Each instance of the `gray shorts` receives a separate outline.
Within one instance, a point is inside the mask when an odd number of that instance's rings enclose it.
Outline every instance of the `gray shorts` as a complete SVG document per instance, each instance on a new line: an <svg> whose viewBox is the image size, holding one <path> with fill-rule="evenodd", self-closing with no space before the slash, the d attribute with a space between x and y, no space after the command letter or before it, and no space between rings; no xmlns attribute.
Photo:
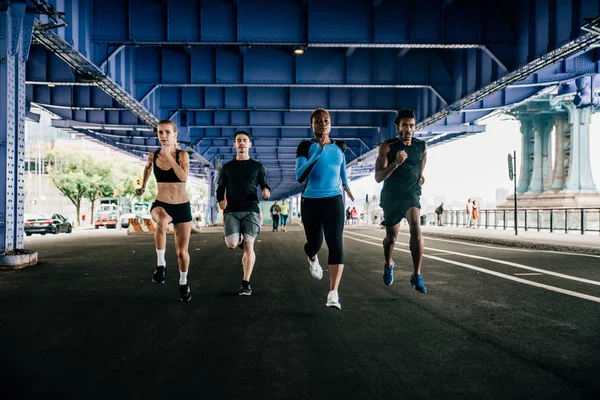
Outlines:
<svg viewBox="0 0 600 400"><path fill-rule="evenodd" d="M261 223L260 214L255 212L249 212L246 211L242 212L233 212L224 214L224 234L226 237L233 234L241 234L251 236L255 238L259 235L261 228L260 221Z"/></svg>

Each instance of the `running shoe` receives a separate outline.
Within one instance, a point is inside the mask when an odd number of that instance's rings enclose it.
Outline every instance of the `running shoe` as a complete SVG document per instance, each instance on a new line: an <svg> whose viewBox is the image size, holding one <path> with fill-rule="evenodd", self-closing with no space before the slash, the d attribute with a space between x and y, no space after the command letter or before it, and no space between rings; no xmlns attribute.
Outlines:
<svg viewBox="0 0 600 400"><path fill-rule="evenodd" d="M155 283L159 283L161 284L165 282L166 276L166 266L157 266L157 267L153 275L153 277L152 281Z"/></svg>
<svg viewBox="0 0 600 400"><path fill-rule="evenodd" d="M248 281L243 280L242 282L241 289L239 293L239 295L250 296L252 293L250 282Z"/></svg>
<svg viewBox="0 0 600 400"><path fill-rule="evenodd" d="M394 264L392 261L392 263L389 267L384 265L384 267L383 280L385 285L390 286L393 282L393 274Z"/></svg>
<svg viewBox="0 0 600 400"><path fill-rule="evenodd" d="M339 296L337 291L333 290L328 293L326 305L328 307L336 308L340 310L341 310L341 305L339 302Z"/></svg>
<svg viewBox="0 0 600 400"><path fill-rule="evenodd" d="M314 261L309 258L311 257L308 257L309 267L310 272L313 278L318 279L316 280L321 280L323 276L323 272L322 268L319 263L318 258L315 254L315 259Z"/></svg>
<svg viewBox="0 0 600 400"><path fill-rule="evenodd" d="M413 288L417 291L421 293L425 293L428 291L427 290L423 283L422 277L419 273L415 275L413 274L410 279L410 283Z"/></svg>
<svg viewBox="0 0 600 400"><path fill-rule="evenodd" d="M179 287L180 297L180 301L185 302L187 302L191 300L191 290L189 284L184 284L186 285L180 285Z"/></svg>

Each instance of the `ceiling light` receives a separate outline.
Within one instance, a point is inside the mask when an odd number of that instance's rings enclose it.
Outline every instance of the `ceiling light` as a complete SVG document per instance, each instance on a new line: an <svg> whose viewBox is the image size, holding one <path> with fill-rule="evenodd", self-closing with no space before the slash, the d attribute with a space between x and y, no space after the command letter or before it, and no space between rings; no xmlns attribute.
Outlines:
<svg viewBox="0 0 600 400"><path fill-rule="evenodd" d="M294 54L299 55L305 54L304 53L305 47L303 46L295 46L294 49Z"/></svg>

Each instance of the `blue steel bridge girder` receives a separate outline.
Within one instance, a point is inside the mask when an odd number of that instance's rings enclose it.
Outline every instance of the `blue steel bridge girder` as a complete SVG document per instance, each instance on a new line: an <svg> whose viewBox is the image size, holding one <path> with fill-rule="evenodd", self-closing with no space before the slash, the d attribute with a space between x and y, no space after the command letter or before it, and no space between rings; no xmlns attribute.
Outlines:
<svg viewBox="0 0 600 400"><path fill-rule="evenodd" d="M24 248L24 205L25 189L24 166L26 102L25 97L25 66L29 52L35 14L35 9L24 1L15 1L8 3L3 1L0 5L0 256L4 254L10 254L17 250Z"/></svg>
<svg viewBox="0 0 600 400"><path fill-rule="evenodd" d="M598 15L600 6L596 0L536 1L477 0L404 2L349 0L308 1L284 0L276 2L231 0L158 2L108 0L98 1L57 0L52 2L70 21L68 29L53 30L89 60L101 79L99 84L76 68L77 75L39 50L28 65L28 76L33 77L27 99L44 106L79 107L58 109L68 119L83 122L136 125L149 119L136 103L140 104L155 118L176 120L189 147L199 139L216 134L229 137L243 119L252 133L293 131L291 121L317 107L345 109L333 118L338 126L377 126L367 130L372 141L358 149L351 146L350 156L354 161L369 155L368 147L395 135L392 112L386 111L404 107L415 108L420 129L431 123L451 130L430 137L431 145L460 137L456 129L488 114L494 106L507 107L544 92L546 87L566 82L597 69L597 51L584 52L598 39L579 29L584 19ZM130 96L125 106L134 112L119 109L125 104L105 101L85 84L96 84L114 95L114 89L105 82L109 80ZM271 110L281 126L270 128L261 117L263 110ZM197 120L224 120L211 130ZM307 47L304 56L292 56L295 44ZM257 12L269 9L269 24L264 24ZM144 147L134 140L122 139L137 150ZM77 91L59 89L63 83L71 84ZM556 60L575 54L580 56L553 64ZM147 25L157 15L168 16ZM354 135L364 135L363 129L356 129ZM329 24L316 22L325 17ZM473 133L471 128L464 128L464 133Z"/></svg>

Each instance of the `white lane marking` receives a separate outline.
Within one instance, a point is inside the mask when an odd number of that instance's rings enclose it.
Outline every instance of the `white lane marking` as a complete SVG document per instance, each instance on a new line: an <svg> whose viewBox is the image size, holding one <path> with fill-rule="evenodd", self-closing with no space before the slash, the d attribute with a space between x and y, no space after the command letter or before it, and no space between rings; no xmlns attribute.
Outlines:
<svg viewBox="0 0 600 400"><path fill-rule="evenodd" d="M456 243L470 246L494 249L499 250L509 251L528 252L539 252L564 255L577 256L596 258L600 258L600 255L597 255L581 253L565 252L548 250L526 249L522 248L500 247L493 246L489 245L470 243L469 242L446 239L427 236L427 239L451 243ZM587 245L582 245L583 247L600 250L600 247L589 246ZM410 236L410 234L402 232L398 233L405 236ZM558 245L565 246L569 246L562 243L555 243ZM543 244L549 244L552 242L546 242ZM536 243L528 241L529 244ZM423 235L424 234L428 233L422 231ZM576 244L573 246L577 246Z"/></svg>
<svg viewBox="0 0 600 400"><path fill-rule="evenodd" d="M532 272L534 273L515 273L512 275L519 276L541 276L544 274L540 273Z"/></svg>
<svg viewBox="0 0 600 400"><path fill-rule="evenodd" d="M573 276L550 271L521 264L502 260L456 252L447 250L424 247L424 250L439 252L470 258L487 261L510 266L531 271L537 272L562 278L589 284L600 286L600 282L583 278ZM365 237L367 238L380 240L380 238L372 236L355 233L353 231L353 234ZM408 247L408 244L400 243L402 245Z"/></svg>
<svg viewBox="0 0 600 400"><path fill-rule="evenodd" d="M492 275L509 280L540 288L559 293L595 302L600 303L600 298L585 294L564 289L527 280L478 267L468 264L445 259L438 257L424 254L424 257L445 263L451 264L470 269ZM376 246L380 246L382 245L349 236L345 236L348 238L360 242ZM407 253L411 251L395 248L395 250Z"/></svg>

